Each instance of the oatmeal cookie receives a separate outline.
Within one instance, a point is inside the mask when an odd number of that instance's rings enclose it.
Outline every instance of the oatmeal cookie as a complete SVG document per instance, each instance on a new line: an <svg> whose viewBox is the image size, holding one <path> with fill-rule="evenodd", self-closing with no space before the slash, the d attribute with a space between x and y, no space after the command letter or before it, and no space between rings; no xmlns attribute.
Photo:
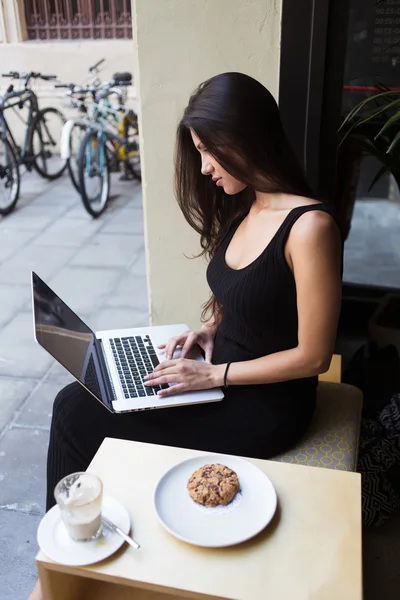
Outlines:
<svg viewBox="0 0 400 600"><path fill-rule="evenodd" d="M220 505L225 505L229 504L240 490L240 484L236 473L231 469L224 465L218 464L206 464L194 472L188 480L187 487L190 497L196 502L203 505L214 507Z"/></svg>

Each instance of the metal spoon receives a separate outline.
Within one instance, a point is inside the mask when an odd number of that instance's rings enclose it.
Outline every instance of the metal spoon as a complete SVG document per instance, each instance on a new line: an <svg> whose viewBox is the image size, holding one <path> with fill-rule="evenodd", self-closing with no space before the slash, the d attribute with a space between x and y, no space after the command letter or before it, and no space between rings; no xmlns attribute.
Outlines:
<svg viewBox="0 0 400 600"><path fill-rule="evenodd" d="M125 533L115 524L102 514L102 520L105 524L107 527L116 532L121 536L123 537L125 541L133 547L134 548L139 550L140 546L135 540Z"/></svg>

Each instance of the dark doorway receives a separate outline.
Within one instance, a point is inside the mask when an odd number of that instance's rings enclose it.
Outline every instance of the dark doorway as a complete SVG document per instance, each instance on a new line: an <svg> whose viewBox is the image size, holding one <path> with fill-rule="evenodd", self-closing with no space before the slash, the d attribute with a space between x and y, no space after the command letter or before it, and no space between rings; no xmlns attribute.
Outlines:
<svg viewBox="0 0 400 600"><path fill-rule="evenodd" d="M357 169L357 157L351 156L341 160L338 151L338 130L343 119L358 102L371 93L378 80L383 85L400 87L400 0L387 0L383 3L373 0L283 0L280 92L279 99L284 125L295 149L305 168L311 185L318 196L337 205L346 235L344 283L354 294L379 296L390 290L400 290L400 195L394 179L387 174L369 191L370 184L379 167L378 161L370 157L363 158Z"/></svg>

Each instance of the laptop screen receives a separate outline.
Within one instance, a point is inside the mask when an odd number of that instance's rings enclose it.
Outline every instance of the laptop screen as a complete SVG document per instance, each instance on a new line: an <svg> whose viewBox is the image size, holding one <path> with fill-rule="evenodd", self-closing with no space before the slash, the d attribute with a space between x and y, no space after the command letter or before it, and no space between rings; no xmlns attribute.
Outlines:
<svg viewBox="0 0 400 600"><path fill-rule="evenodd" d="M91 329L34 273L32 275L35 335L39 344L44 348L82 384L87 388L102 402L108 404L98 358L96 355L95 336Z"/></svg>

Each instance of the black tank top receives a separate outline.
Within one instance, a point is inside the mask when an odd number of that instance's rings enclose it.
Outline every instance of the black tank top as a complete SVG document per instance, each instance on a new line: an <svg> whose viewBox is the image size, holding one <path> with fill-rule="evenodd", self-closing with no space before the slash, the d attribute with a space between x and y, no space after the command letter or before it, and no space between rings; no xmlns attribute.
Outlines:
<svg viewBox="0 0 400 600"><path fill-rule="evenodd" d="M285 258L284 250L291 228L300 216L311 210L319 210L329 213L337 221L332 207L325 204L314 204L295 208L290 211L266 248L254 261L244 268L237 270L228 267L225 258L226 250L238 226L233 226L221 243L208 267L207 279L212 292L223 307L223 317L217 332L213 360L214 364L249 360L277 352L296 347L298 342L298 322L296 288L294 276ZM316 378L310 378L313 382L312 388L316 388ZM302 380L302 386L306 385L306 380ZM289 386L293 388L293 381Z"/></svg>

